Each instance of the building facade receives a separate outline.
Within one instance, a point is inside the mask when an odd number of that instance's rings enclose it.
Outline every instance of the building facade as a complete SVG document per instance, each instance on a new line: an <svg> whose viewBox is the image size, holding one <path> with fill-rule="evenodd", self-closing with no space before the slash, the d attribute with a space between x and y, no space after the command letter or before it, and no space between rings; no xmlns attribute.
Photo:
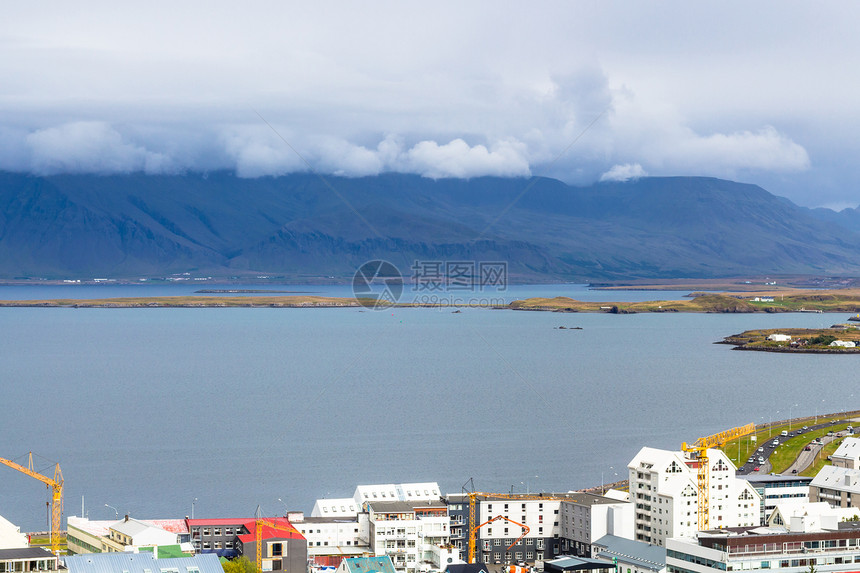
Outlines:
<svg viewBox="0 0 860 573"><path fill-rule="evenodd" d="M771 475L745 475L742 479L746 479L759 494L762 501L760 505L760 524L765 525L768 517L778 505L790 502L804 503L809 501L809 494L812 477Z"/></svg>
<svg viewBox="0 0 860 573"><path fill-rule="evenodd" d="M644 446L628 465L631 502L635 504L635 540L665 546L666 540L673 537L693 537L699 528L699 502L698 481L699 461L691 453L655 449ZM709 524L711 528L727 528L760 525L761 496L748 481L736 477L736 468L729 458L719 449L707 449L708 465L706 469L708 477Z"/></svg>
<svg viewBox="0 0 860 573"><path fill-rule="evenodd" d="M832 466L824 466L812 480L809 487L809 502L817 502L821 501L828 502L831 506L846 508L851 507L860 508L860 469Z"/></svg>

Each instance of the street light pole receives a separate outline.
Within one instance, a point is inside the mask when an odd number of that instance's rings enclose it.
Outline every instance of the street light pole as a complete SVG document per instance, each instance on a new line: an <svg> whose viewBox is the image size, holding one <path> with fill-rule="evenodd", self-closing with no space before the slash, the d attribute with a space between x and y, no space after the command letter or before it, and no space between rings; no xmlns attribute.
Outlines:
<svg viewBox="0 0 860 573"><path fill-rule="evenodd" d="M106 507L107 507L114 510L116 519L118 519L118 511L115 507L108 504L104 504L105 506Z"/></svg>
<svg viewBox="0 0 860 573"><path fill-rule="evenodd" d="M286 503L280 498L278 498L278 501L283 504L285 509L285 513L284 516L286 517L289 512Z"/></svg>
<svg viewBox="0 0 860 573"><path fill-rule="evenodd" d="M195 505L198 500L199 499L195 497L194 499L193 497L192 504L191 519L194 519L194 515Z"/></svg>
<svg viewBox="0 0 860 573"><path fill-rule="evenodd" d="M789 407L789 415L790 413L789 420L789 431L791 431L792 427L792 408L798 406L798 404L797 403L792 406Z"/></svg>

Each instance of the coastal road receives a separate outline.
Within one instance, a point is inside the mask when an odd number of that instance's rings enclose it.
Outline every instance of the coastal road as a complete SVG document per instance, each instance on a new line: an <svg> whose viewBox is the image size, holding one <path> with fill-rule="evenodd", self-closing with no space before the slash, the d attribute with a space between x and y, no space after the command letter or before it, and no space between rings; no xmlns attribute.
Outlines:
<svg viewBox="0 0 860 573"><path fill-rule="evenodd" d="M758 474L762 475L769 474L772 470L772 466L769 461L770 456L779 446L773 446L773 440L777 439L782 444L785 440L797 437L798 431L807 432L818 429L826 428L839 423L848 422L853 420L839 420L834 423L828 422L810 426L807 430L796 430L792 432L792 436L785 437L777 434L763 441L751 456L754 461L739 464L738 475ZM801 450L800 455L786 471L782 475L796 475L791 471L796 469L798 474L815 462L815 457L823 446L837 437L822 437L822 444L813 446L810 451ZM766 460L762 463L757 462L759 455ZM759 467L758 472L754 471L754 467Z"/></svg>

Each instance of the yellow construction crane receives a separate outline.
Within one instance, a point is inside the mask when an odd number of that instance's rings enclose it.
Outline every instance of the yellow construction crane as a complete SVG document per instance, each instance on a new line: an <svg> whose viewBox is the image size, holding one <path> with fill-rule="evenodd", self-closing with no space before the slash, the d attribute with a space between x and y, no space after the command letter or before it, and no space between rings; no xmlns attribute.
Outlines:
<svg viewBox="0 0 860 573"><path fill-rule="evenodd" d="M6 465L40 481L46 484L48 489L51 493L51 522L50 543L51 551L56 554L60 550L61 536L61 522L63 506L62 500L63 490L63 479L59 464L56 464L53 479L36 472L33 467L33 454L29 451L28 460L28 466L26 467L10 460L0 458L0 463Z"/></svg>
<svg viewBox="0 0 860 573"><path fill-rule="evenodd" d="M755 432L755 424L750 424L730 429L704 438L700 438L692 444L682 443L683 452L695 453L698 465L698 528L701 532L709 529L709 476L707 450L711 448L720 448L728 441L742 437Z"/></svg>
<svg viewBox="0 0 860 573"><path fill-rule="evenodd" d="M282 531L301 535L297 529L291 525L284 525L268 519L264 518L259 515L259 507L258 514L255 519L256 562L258 572L263 572L262 565L262 558L263 554L262 547L262 540L263 527L268 527L278 531Z"/></svg>
<svg viewBox="0 0 860 573"><path fill-rule="evenodd" d="M519 500L563 500L576 499L570 495L536 494L506 494L479 492L467 492L469 499L469 528L468 551L468 563L474 563L476 550L476 533L479 528L488 523L497 519L502 518L526 529L523 533L509 548L516 544L518 540L528 533L528 527L513 521L501 515L479 525L475 526L476 516L476 500L480 497Z"/></svg>

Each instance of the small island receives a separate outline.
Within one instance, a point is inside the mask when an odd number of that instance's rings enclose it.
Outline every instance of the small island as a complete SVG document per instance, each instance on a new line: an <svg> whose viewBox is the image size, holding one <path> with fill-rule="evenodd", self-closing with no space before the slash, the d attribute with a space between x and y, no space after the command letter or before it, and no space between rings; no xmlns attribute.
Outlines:
<svg viewBox="0 0 860 573"><path fill-rule="evenodd" d="M776 352L817 353L838 354L855 353L860 352L860 328L849 324L835 324L828 328L818 329L787 328L759 330L751 330L726 337L718 343L734 345L734 350L746 350Z"/></svg>

